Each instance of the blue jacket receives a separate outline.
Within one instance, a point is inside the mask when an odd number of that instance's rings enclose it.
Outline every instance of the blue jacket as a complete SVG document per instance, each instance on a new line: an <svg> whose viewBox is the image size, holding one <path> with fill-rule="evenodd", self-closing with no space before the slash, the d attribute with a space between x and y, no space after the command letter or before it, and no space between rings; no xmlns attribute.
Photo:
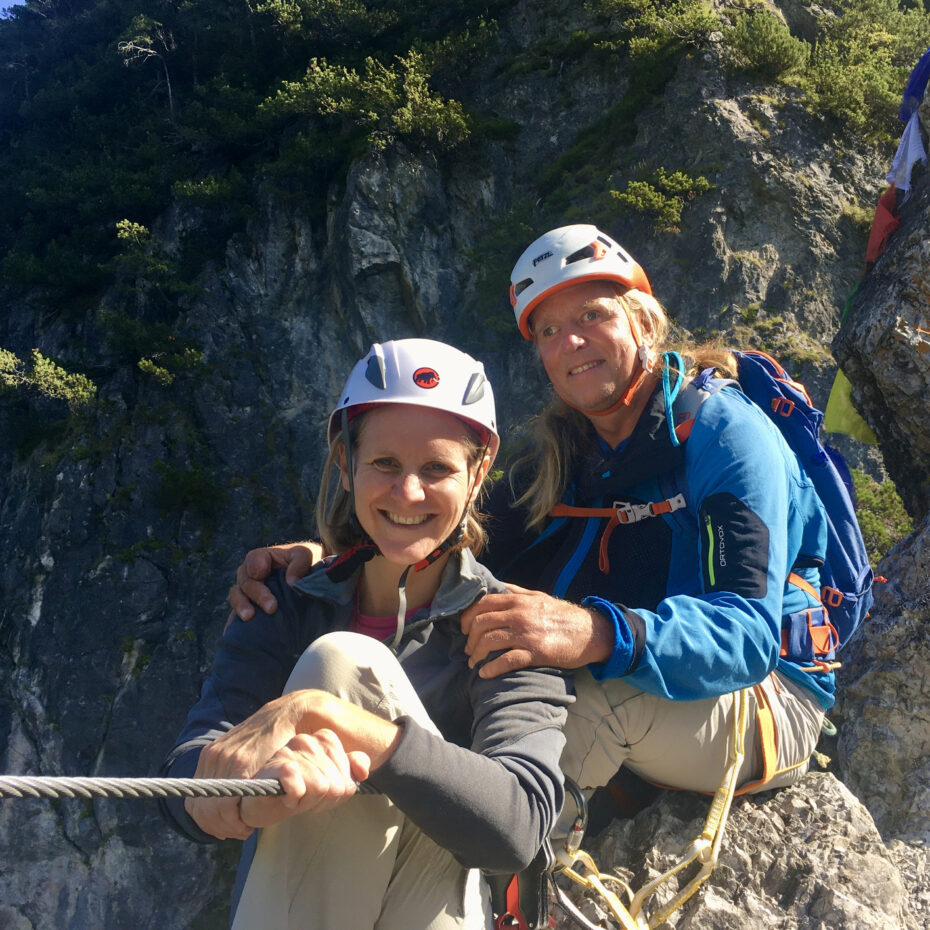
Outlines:
<svg viewBox="0 0 930 930"><path fill-rule="evenodd" d="M645 503L666 500L684 485L687 510L615 526L606 547L609 569L599 568L599 547L608 521L605 517L552 517L541 535L526 533L523 512L513 505L514 489L504 480L495 487L489 509L492 549L483 559L498 577L599 609L615 626L615 646L609 661L590 667L596 679L624 676L645 692L677 701L714 696L756 684L776 668L812 692L826 709L833 704L834 676L829 672L807 673L807 664L780 657L782 615L820 605L800 588L785 583L792 569L820 590L819 569L826 549L826 517L819 499L797 459L768 417L733 385L718 390L700 405L688 439L676 447L669 434L662 390L658 387L629 439L615 451L593 441L563 502L581 508L611 507L614 502Z"/></svg>
<svg viewBox="0 0 930 930"><path fill-rule="evenodd" d="M368 780L366 786L389 796L413 822L466 866L493 872L518 872L531 861L554 824L564 798L559 761L564 741L561 730L570 701L570 675L554 669L528 669L487 680L468 667L460 625L460 612L489 591L504 590L467 550L450 558L431 606L415 613L406 626L397 656L442 737L427 731L410 718L399 718L405 732L395 753ZM344 581L332 582L321 566L290 589L280 573L269 581L280 607L273 616L258 611L250 623L234 619L217 644L211 675L162 769L163 776L193 777L201 748L281 694L295 662L309 644L323 633L349 628L358 573ZM168 821L190 839L213 842L185 812L181 798L160 802Z"/></svg>

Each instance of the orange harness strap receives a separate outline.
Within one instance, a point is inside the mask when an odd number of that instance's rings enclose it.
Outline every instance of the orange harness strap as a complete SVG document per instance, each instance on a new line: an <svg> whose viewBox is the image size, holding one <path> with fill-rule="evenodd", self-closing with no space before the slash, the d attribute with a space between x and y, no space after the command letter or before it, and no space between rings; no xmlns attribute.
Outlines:
<svg viewBox="0 0 930 930"><path fill-rule="evenodd" d="M826 609L833 607L838 607L842 602L845 596L842 592L831 586L824 586L819 593L808 581L794 572L790 572L787 581L802 590L803 590L820 603Z"/></svg>
<svg viewBox="0 0 930 930"><path fill-rule="evenodd" d="M642 520L671 513L686 506L686 502L683 494L679 494L672 498L660 501L641 504L615 501L612 507L590 508L559 504L550 511L550 516L557 517L609 518L600 538L598 564L601 572L607 574L610 569L607 548L611 534L618 525L635 523Z"/></svg>
<svg viewBox="0 0 930 930"><path fill-rule="evenodd" d="M808 611L808 630L814 650L813 665L800 670L811 673L825 672L841 668L841 663L834 661L829 662L818 659L816 655L828 655L839 646L840 640L839 633L829 619L829 607L836 607L841 603L844 597L843 593L832 587L826 585L819 594L807 580L792 571L788 577L788 582L801 589L821 603L824 613L824 623L818 626L813 625L812 611ZM782 630L782 641L781 656L787 656L789 651L788 630Z"/></svg>
<svg viewBox="0 0 930 930"><path fill-rule="evenodd" d="M803 590L819 602L823 602L820 593L805 579L794 572L790 572L787 580L789 583Z"/></svg>

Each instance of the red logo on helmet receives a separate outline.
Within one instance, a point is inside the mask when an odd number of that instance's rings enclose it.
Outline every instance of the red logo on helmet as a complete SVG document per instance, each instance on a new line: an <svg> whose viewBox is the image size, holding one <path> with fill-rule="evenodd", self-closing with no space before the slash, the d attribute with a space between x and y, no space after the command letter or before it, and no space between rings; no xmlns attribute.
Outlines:
<svg viewBox="0 0 930 930"><path fill-rule="evenodd" d="M420 387L426 389L432 389L439 385L439 374L432 368L423 367L415 371L413 375L414 382Z"/></svg>

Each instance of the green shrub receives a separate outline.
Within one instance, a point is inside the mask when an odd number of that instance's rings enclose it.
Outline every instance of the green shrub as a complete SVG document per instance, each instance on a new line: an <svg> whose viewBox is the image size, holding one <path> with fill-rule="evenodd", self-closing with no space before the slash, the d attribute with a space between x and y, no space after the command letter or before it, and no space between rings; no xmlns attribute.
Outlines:
<svg viewBox="0 0 930 930"><path fill-rule="evenodd" d="M202 367L204 363L204 357L203 353L191 347L185 347L182 352L156 353L140 359L137 364L139 370L153 378L163 386L169 386L174 382L176 374L185 371L193 371Z"/></svg>
<svg viewBox="0 0 930 930"><path fill-rule="evenodd" d="M606 42L601 45L615 47L624 43L632 57L652 56L674 47L704 47L711 33L720 28L719 18L710 5L700 0L588 0L587 7L596 15L607 18L620 25L623 33L619 41Z"/></svg>
<svg viewBox="0 0 930 930"><path fill-rule="evenodd" d="M863 207L853 203L845 203L841 210L840 216L845 219L857 230L861 233L867 236L869 234L874 218L875 210L874 206Z"/></svg>
<svg viewBox="0 0 930 930"><path fill-rule="evenodd" d="M852 474L857 500L857 516L871 564L876 566L890 549L908 535L913 530L913 522L907 513L893 482L889 480L879 483L861 470L853 469Z"/></svg>
<svg viewBox="0 0 930 930"><path fill-rule="evenodd" d="M98 319L105 344L120 362L128 362L164 386L170 385L179 372L196 372L204 367L204 352L189 341L175 335L172 327L165 323L144 321L120 312L100 309Z"/></svg>
<svg viewBox="0 0 930 930"><path fill-rule="evenodd" d="M679 231L682 211L686 203L711 189L712 185L703 176L691 176L683 171L668 172L660 166L647 180L630 180L623 191L610 190L611 195L626 212L643 214L652 218L655 231Z"/></svg>
<svg viewBox="0 0 930 930"><path fill-rule="evenodd" d="M810 60L811 48L807 42L794 38L785 24L776 16L765 10L739 14L734 25L722 32L730 66L766 81L772 81L804 69Z"/></svg>
<svg viewBox="0 0 930 930"><path fill-rule="evenodd" d="M425 67L431 72L441 71L447 73L486 55L498 33L498 24L494 21L486 21L482 16L476 22L457 32L432 42L417 39L412 48L422 56Z"/></svg>
<svg viewBox="0 0 930 930"><path fill-rule="evenodd" d="M835 15L824 15L820 21L821 32L814 47L810 63L801 80L808 104L834 118L847 128L874 138L892 142L901 132L896 117L901 93L911 69L930 42L930 15L924 9L902 9L896 0L838 0Z"/></svg>
<svg viewBox="0 0 930 930"><path fill-rule="evenodd" d="M355 0L261 0L256 7L257 12L267 14L285 31L301 36L327 40L342 44L364 39L369 42L386 29L396 25L400 19L400 13L389 9L377 9L378 4L359 2Z"/></svg>
<svg viewBox="0 0 930 930"><path fill-rule="evenodd" d="M224 178L209 174L197 181L192 180L176 181L172 188L174 194L195 206L216 208L230 206L239 207L247 194L247 186L242 174L233 167Z"/></svg>
<svg viewBox="0 0 930 930"><path fill-rule="evenodd" d="M96 384L81 373L70 373L42 354L36 349L32 349L31 370L15 353L0 348L0 387L8 389L23 389L44 398L64 401L73 412L92 403L96 396Z"/></svg>
<svg viewBox="0 0 930 930"><path fill-rule="evenodd" d="M393 137L398 137L427 148L452 149L467 139L470 132L464 110L458 101L445 99L429 87L429 74L422 55L411 50L406 55L396 57L395 64L389 67L372 57L366 59L363 72L314 59L302 80L284 83L276 96L263 103L264 112L278 116L294 113L341 117L350 129L355 128L364 131L372 147L383 149Z"/></svg>
<svg viewBox="0 0 930 930"><path fill-rule="evenodd" d="M177 312L177 298L197 292L197 288L187 282L179 266L151 236L149 228L126 218L115 223L116 234L119 245L119 252L110 265L116 271L123 290L136 291L140 286L164 308Z"/></svg>

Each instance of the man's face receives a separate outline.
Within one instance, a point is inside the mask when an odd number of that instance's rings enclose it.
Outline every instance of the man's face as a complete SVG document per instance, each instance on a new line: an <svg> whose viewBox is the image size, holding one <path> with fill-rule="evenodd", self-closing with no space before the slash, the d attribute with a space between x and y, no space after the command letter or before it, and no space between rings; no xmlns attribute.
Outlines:
<svg viewBox="0 0 930 930"><path fill-rule="evenodd" d="M542 363L556 391L563 400L583 412L597 413L608 409L622 396L638 369L637 348L627 315L617 299L615 287L607 281L588 281L575 284L549 295L533 311L530 320L534 341Z"/></svg>

